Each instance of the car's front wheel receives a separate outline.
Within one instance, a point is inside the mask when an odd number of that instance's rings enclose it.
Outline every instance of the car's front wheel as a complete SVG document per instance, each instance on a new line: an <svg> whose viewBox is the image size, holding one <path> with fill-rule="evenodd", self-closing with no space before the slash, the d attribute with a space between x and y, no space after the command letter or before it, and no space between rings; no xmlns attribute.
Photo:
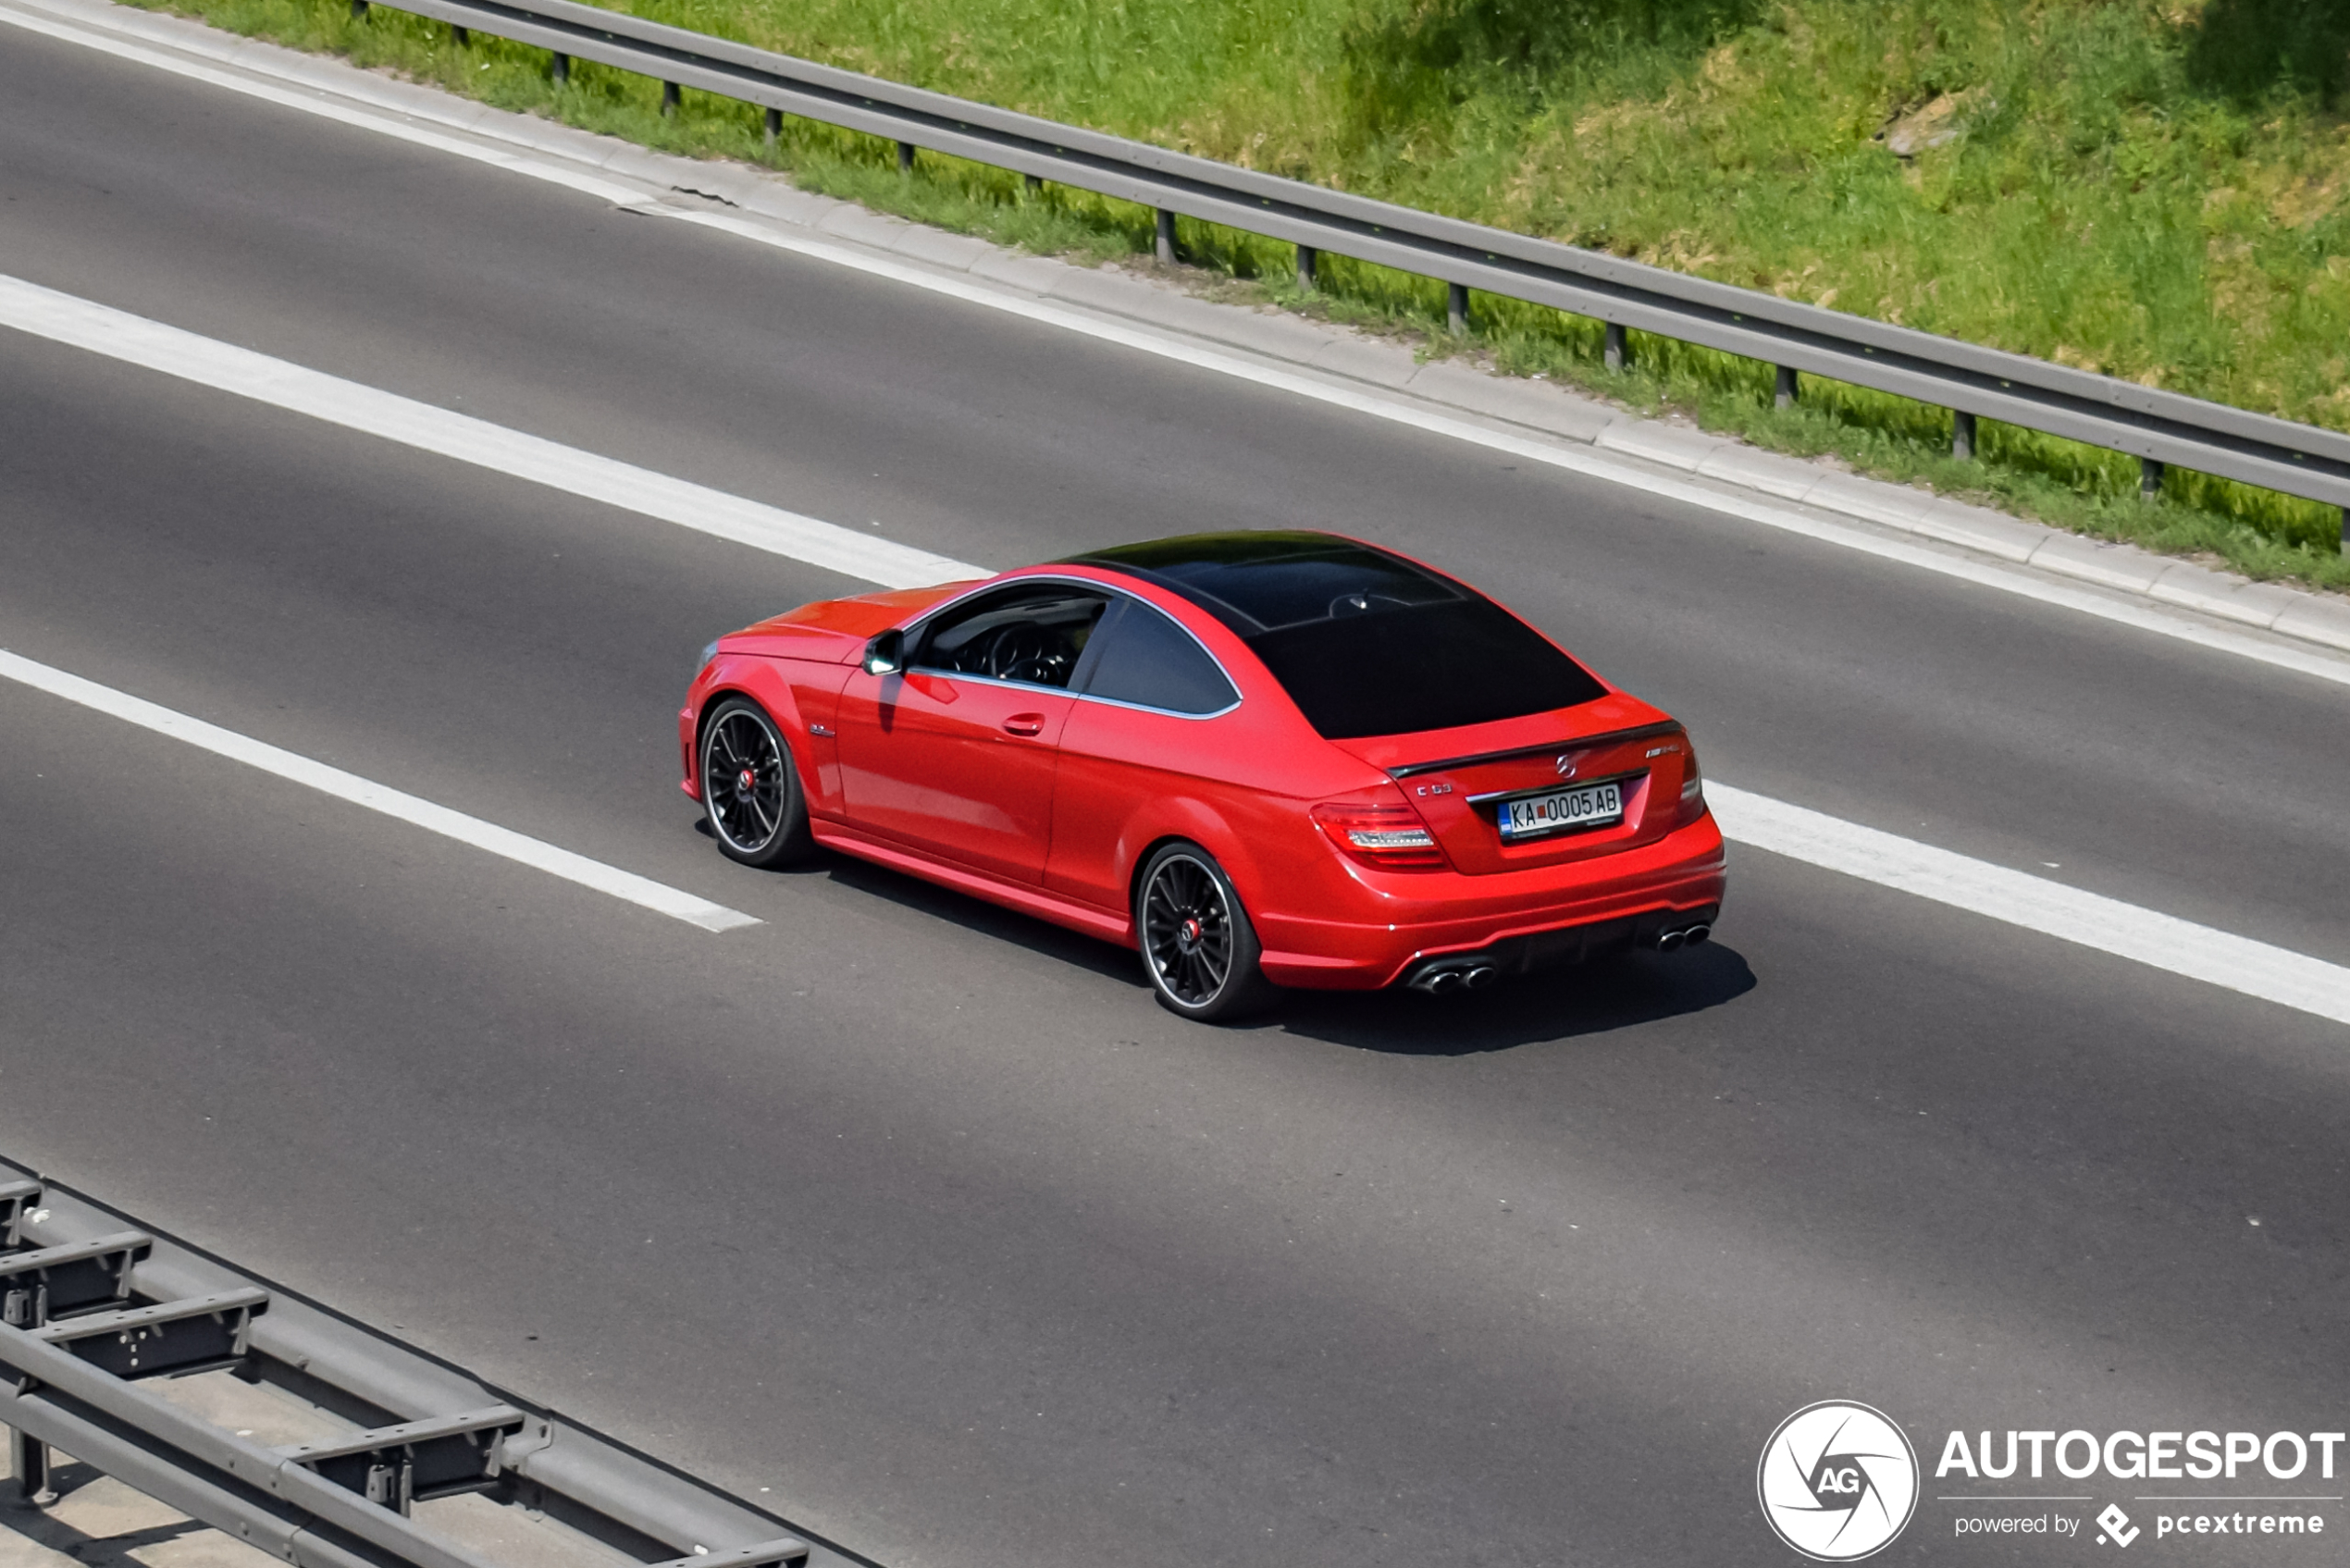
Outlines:
<svg viewBox="0 0 2350 1568"><path fill-rule="evenodd" d="M748 698L731 696L716 705L701 729L699 780L707 819L723 854L739 862L762 869L781 866L805 858L813 848L802 789L786 744L776 725L761 707Z"/></svg>
<svg viewBox="0 0 2350 1568"><path fill-rule="evenodd" d="M1270 1003L1276 992L1258 968L1261 947L1235 889L1215 858L1197 845L1178 841L1160 847L1148 860L1137 883L1135 924L1145 971L1159 1003L1181 1016L1203 1022L1236 1019Z"/></svg>

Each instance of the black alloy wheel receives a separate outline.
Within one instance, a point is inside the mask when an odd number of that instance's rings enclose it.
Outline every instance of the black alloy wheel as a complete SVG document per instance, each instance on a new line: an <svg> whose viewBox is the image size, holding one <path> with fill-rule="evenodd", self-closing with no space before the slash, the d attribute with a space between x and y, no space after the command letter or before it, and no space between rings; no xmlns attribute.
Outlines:
<svg viewBox="0 0 2350 1568"><path fill-rule="evenodd" d="M757 703L735 696L719 702L703 724L699 773L707 817L722 852L731 858L754 867L772 868L803 858L812 848L803 794L787 746L772 720Z"/></svg>
<svg viewBox="0 0 2350 1568"><path fill-rule="evenodd" d="M1258 966L1261 948L1234 887L1212 857L1195 845L1178 842L1164 846L1153 855L1139 880L1135 923L1145 970L1160 1004L1181 1016L1204 1022L1236 1018L1269 1003L1276 989L1265 980Z"/></svg>

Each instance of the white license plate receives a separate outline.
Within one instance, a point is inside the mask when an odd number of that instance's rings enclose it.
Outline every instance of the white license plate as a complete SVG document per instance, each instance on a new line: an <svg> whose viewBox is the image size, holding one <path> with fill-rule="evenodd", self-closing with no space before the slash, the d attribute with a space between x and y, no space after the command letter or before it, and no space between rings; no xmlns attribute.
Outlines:
<svg viewBox="0 0 2350 1568"><path fill-rule="evenodd" d="M1562 831L1616 821L1624 815L1620 782L1608 782L1542 795L1504 800L1499 803L1498 820L1501 838L1506 843Z"/></svg>

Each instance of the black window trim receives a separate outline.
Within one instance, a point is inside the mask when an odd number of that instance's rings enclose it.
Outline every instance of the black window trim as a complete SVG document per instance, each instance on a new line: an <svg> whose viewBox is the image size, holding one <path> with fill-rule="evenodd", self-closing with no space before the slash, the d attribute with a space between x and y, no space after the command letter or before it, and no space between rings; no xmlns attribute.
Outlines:
<svg viewBox="0 0 2350 1568"><path fill-rule="evenodd" d="M1240 685L1216 655L1180 618L1121 588L1083 577L1040 574L983 583L927 610L901 628L909 647L919 648L938 618L977 596L1002 589L1017 588L1032 583L1077 587L1100 594L1107 602L1104 614L1130 604L1168 620L1206 657L1236 696L1231 702L1211 712L1191 713L1095 695L1077 689L1081 682L1091 678L1095 662L1092 638L1069 687L1051 687L954 671L937 671L909 663L901 674L919 671L959 681L971 681L1014 690L1052 692L1079 700L1190 721L1212 720L1230 714L1246 701Z"/></svg>
<svg viewBox="0 0 2350 1568"><path fill-rule="evenodd" d="M1297 711L1319 734L1324 732L1260 643L1325 623L1303 622L1269 627L1239 607L1181 577L1115 557L1115 551L1122 547L1067 558L1064 563L1118 574L1148 585L1184 601L1229 629L1264 665ZM1268 531L1330 539L1334 545L1385 560L1444 590L1450 599L1428 600L1409 608L1429 609L1450 603L1485 607L1538 640L1595 688L1588 697L1563 706L1573 707L1604 695L1614 687L1544 631L1505 604L1460 579L1381 546L1323 529ZM1394 735L1429 734L1463 725L1450 723L1393 732ZM1392 737L1382 732L1338 738L1366 740Z"/></svg>

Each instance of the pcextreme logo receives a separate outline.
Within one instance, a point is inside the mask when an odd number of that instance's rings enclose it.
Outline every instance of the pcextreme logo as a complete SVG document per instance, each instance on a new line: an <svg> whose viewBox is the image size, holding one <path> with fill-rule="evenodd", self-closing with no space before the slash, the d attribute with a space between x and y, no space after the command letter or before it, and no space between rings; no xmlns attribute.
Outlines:
<svg viewBox="0 0 2350 1568"><path fill-rule="evenodd" d="M1766 1521L1785 1543L1802 1556L1820 1562L1841 1562L1865 1559L1892 1542L1909 1523L1918 1500L1920 1466L1913 1449L1899 1426L1874 1408L1850 1401L1825 1401L1802 1408L1783 1421L1764 1446L1757 1474L1758 1495Z"/></svg>

